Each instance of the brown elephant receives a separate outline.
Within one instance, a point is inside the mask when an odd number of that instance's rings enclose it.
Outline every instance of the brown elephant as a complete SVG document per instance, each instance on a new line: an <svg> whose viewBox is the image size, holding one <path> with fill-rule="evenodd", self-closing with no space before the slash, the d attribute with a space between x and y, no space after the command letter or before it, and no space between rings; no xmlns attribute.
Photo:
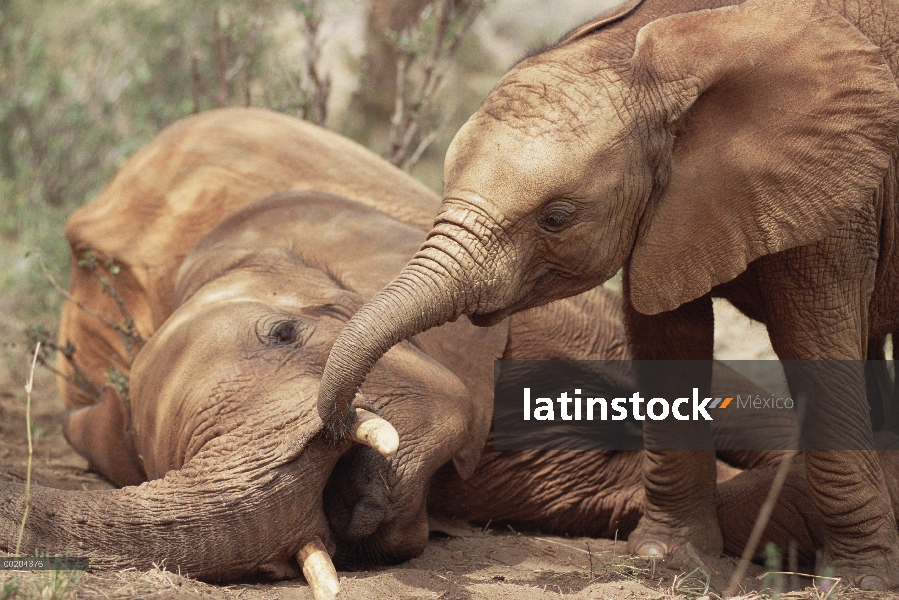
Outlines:
<svg viewBox="0 0 899 600"><path fill-rule="evenodd" d="M297 574L297 553L343 545L364 555L368 548L377 548L379 555L396 561L417 554L428 538L424 496L432 473L453 459L463 472L475 466L481 447L476 419L489 419L489 396L470 392L460 379L428 354L442 357L441 348L408 344L386 359L360 403L371 423L373 413L388 416L395 425L392 442L367 441L393 458L389 462L374 450L349 441L334 445L316 435L322 426L315 410L318 378L334 338L355 309L399 269L425 232L356 202L321 192L280 194L234 213L201 239L183 263L175 285L172 312L137 354L131 370L127 400L108 384L99 403L73 410L66 425L66 436L97 470L124 488L118 490L86 493L33 489L23 548L90 556L96 568L148 567L161 562L206 580L229 580L253 574L281 577ZM22 485L1 484L0 548L13 549L22 508ZM474 340L455 339L501 355L509 330L470 330ZM336 579L317 580L307 573L312 583L328 588ZM354 439L365 442L364 422Z"/></svg>
<svg viewBox="0 0 899 600"><path fill-rule="evenodd" d="M425 238L428 213L437 208L437 197L407 175L353 143L314 126L266 110L232 109L193 116L172 126L131 159L98 199L73 215L67 229L74 252L71 296L60 331L61 343L73 345L79 388L66 381L63 390L70 412L64 431L73 445L99 471L123 489L85 493L38 488L33 490L22 549L88 555L96 568L147 567L159 561L206 580L228 580L251 574L287 576L297 572L297 555L304 568L327 573L311 580L325 594L336 582L322 547L349 559L401 560L419 553L428 538L425 499L430 476L448 462L466 477L475 469L490 426L494 358L622 357L620 320L584 317L616 310L614 296L598 291L532 314L525 313L485 331L462 321L427 333L389 353L363 389L352 439L333 444L318 434L324 426L315 408L319 378L334 338L356 309L395 275ZM0 482L0 549L13 549L24 504L23 486ZM127 388L103 383L112 367L130 375ZM335 190L285 193L258 200L278 187Z"/></svg>
<svg viewBox="0 0 899 600"><path fill-rule="evenodd" d="M627 332L634 359L712 359L713 345L712 295L727 298L749 316L765 323L777 355L801 370L809 359L861 360L883 354L884 336L899 329L899 264L896 241L899 210L899 88L899 4L877 0L821 1L807 0L634 0L572 31L556 44L517 63L457 134L446 156L444 203L426 242L399 276L355 315L335 344L323 376L318 410L338 434L350 399L382 353L397 342L465 314L478 325L490 325L513 313L592 288L623 268ZM810 494L825 526L824 561L864 588L899 587L899 539L893 510L899 499L890 495L875 453L862 373L848 364L810 379L788 371L791 389L837 401L808 402L807 418L838 442L836 450L814 444L805 459ZM715 516L715 461L711 451L669 452L662 448L646 453L646 514L629 541L632 550L658 557L690 544L703 552L720 553L723 539ZM648 442L665 441L671 432L662 425L643 428ZM688 435L705 440L709 431L700 423ZM896 431L899 409L893 407L886 422ZM660 383L642 379L650 391Z"/></svg>

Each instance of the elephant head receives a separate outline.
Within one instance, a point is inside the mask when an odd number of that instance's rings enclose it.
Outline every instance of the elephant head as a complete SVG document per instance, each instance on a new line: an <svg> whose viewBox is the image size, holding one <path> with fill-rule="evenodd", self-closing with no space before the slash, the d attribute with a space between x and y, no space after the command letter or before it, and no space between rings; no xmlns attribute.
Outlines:
<svg viewBox="0 0 899 600"><path fill-rule="evenodd" d="M138 468L104 473L120 483L137 484L143 472L149 481L117 490L87 493L40 489L33 494L23 548L90 556L97 567L149 566L160 561L206 580L233 579L253 573L281 577L296 572L295 557L322 556L322 547L352 559L403 560L420 552L427 540L426 491L432 473L472 445L484 442L469 435L480 412L466 386L447 368L407 341L390 351L372 374L355 405L367 421L354 428L353 443L330 444L318 434L324 428L316 410L319 381L329 350L351 313L400 269L425 233L355 202L324 193L287 193L259 202L228 217L197 244L181 266L174 293L176 308L138 354L131 372L129 400L108 387L102 403L75 411L66 431L70 438L89 442L79 449L103 468L103 454L128 446ZM20 488L0 482L0 548L13 549L23 501ZM98 442L117 432L120 439L110 447ZM371 422L381 423L372 436Z"/></svg>
<svg viewBox="0 0 899 600"><path fill-rule="evenodd" d="M578 29L552 47L515 65L456 135L446 156L444 202L428 238L397 278L355 314L334 345L322 381L318 411L336 427L369 369L388 348L411 335L466 314L476 325L490 325L515 312L590 289L625 267L629 300L640 313L654 314L675 308L738 276L757 257L820 240L846 221L878 192L896 143L899 101L895 80L879 48L839 14L821 2L753 0L738 6L701 10L700 3L647 1L634 10L635 2Z"/></svg>

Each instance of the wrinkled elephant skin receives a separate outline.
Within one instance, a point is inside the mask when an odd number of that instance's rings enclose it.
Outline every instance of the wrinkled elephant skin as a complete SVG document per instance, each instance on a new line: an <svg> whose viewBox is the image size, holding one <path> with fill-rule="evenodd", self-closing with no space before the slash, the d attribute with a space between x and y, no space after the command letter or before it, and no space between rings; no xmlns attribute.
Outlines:
<svg viewBox="0 0 899 600"><path fill-rule="evenodd" d="M90 557L95 568L151 567L154 561L207 580L229 580L252 574L279 577L298 575L297 555L321 555L323 547L357 564L368 559L399 561L419 553L428 539L426 493L432 473L448 462L465 478L475 470L491 423L494 358L624 358L622 325L615 295L599 290L532 315L526 313L487 331L459 321L405 342L386 354L355 404L388 420L399 435L399 450L389 460L368 446L320 435L324 426L316 409L318 381L334 339L358 306L398 273L423 240L439 199L409 176L346 139L286 116L252 108L208 112L176 123L135 155L96 201L73 214L66 229L74 250L71 292L75 301L65 307L59 338L75 345L74 366L61 361L61 371L79 376L61 386L70 413L64 432L76 449L121 490L84 493L35 488L22 548ZM0 482L0 549L13 549L24 504L23 486ZM129 376L128 393L103 381L114 367ZM115 298L102 292L101 276L117 289ZM135 336L120 322L131 315ZM277 189L322 190L285 192L261 199Z"/></svg>
<svg viewBox="0 0 899 600"><path fill-rule="evenodd" d="M336 341L322 379L318 410L334 431L342 430L350 399L384 351L408 337L466 314L477 325L490 325L515 312L589 289L624 269L625 323L634 359L712 359L713 344L712 296L725 297L748 315L765 323L777 356L785 360L882 358L885 335L899 330L899 178L899 88L899 5L879 0L822 1L806 0L648 0L627 3L514 66L457 134L446 156L444 203L427 240L397 278L359 310ZM821 543L824 562L863 588L899 587L899 538L886 481L875 452L863 381L827 374L811 383L810 398L840 395L840 405L810 401L807 418L838 440L853 440L853 453L817 449L804 456L810 493L826 530ZM652 451L645 462L646 514L629 541L632 550L657 557L691 544L702 552L720 553L723 539L715 515L715 464L712 452L682 453ZM666 424L644 428L647 441L665 439ZM899 407L876 419L899 431ZM690 435L708 436L708 429L698 426ZM787 372L792 388L799 386L797 374ZM648 395L655 384L644 379Z"/></svg>

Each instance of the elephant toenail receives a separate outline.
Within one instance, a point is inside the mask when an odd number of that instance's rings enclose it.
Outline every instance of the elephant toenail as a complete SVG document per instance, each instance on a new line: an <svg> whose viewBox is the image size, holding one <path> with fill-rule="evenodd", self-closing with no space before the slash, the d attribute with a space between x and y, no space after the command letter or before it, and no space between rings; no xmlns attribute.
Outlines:
<svg viewBox="0 0 899 600"><path fill-rule="evenodd" d="M650 558L664 558L666 553L663 545L657 542L643 542L638 548L636 554L641 557Z"/></svg>
<svg viewBox="0 0 899 600"><path fill-rule="evenodd" d="M888 587L884 579L875 575L865 575L859 580L858 587L863 590L886 590Z"/></svg>

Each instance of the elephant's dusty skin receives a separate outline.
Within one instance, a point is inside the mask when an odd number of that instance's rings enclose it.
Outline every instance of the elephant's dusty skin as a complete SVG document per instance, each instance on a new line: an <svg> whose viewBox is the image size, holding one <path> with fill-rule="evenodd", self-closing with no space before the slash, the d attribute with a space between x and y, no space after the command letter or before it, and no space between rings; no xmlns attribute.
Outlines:
<svg viewBox="0 0 899 600"><path fill-rule="evenodd" d="M515 313L588 290L623 270L627 335L634 359L712 359L714 336L712 296L726 298L751 317L766 324L774 350L783 361L853 360L882 357L885 336L899 330L899 178L899 5L879 0L819 2L812 0L646 0L616 21L577 29L569 38L514 65L455 137L446 155L444 202L427 241L399 276L357 312L335 343L322 379L318 411L338 431L367 372L393 344L466 314L477 325L490 326ZM823 561L863 588L899 588L899 537L889 487L875 451L871 420L899 432L899 409L878 401L872 418L863 376L825 372L804 387L799 367L786 373L794 395L809 394L808 429L853 451L844 453L816 445L804 458L810 493L826 531L819 544ZM715 457L711 452L683 453L649 452L644 463L646 514L629 541L632 551L659 557L689 546L716 556L724 546L715 506ZM647 441L664 443L673 433L663 424L643 427ZM643 374L640 387L652 396L665 384ZM683 436L709 440L709 428L698 425ZM711 383L711 366L700 378L706 391Z"/></svg>
<svg viewBox="0 0 899 600"><path fill-rule="evenodd" d="M383 358L358 399L359 407L386 420L399 436L378 434L383 456L364 444L328 442L319 435L324 425L314 406L322 365L341 327L366 298L389 281L422 243L426 233L414 215L425 215L436 199L418 183L381 160L324 131L262 110L218 111L178 123L134 157L97 201L74 216L68 232L91 232L85 214L106 228L94 245L82 236L75 249L92 251L115 285L122 284L124 310L139 317L144 306L163 313L136 325L145 341L132 364L123 364L123 339L97 336L98 324L70 304L60 337L76 344L75 358L103 399L72 414L65 432L96 469L118 484L137 484L113 491L83 493L37 488L23 546L90 556L97 568L147 567L160 562L207 580L229 580L252 574L277 578L299 575L296 553L316 538L345 561L399 561L419 554L429 538L425 500L430 476L447 462L466 477L475 470L490 427L493 360L543 342L573 358L586 348L622 350L609 331L619 325L603 319L574 328L565 324L582 321L577 303L562 304L535 320L521 319L485 331L460 322L397 347ZM299 135L294 176L273 185L317 185L367 194L365 203L324 192L283 192L259 201L266 188L245 165L285 154L284 141ZM24 499L21 487L3 482L0 509L0 545L12 548ZM77 265L71 294L94 314L108 307L93 272ZM161 187L144 191L139 208L150 216L147 227L132 215L138 200L121 181L144 177ZM130 375L127 393L103 383L107 372L116 365ZM585 301L596 308L616 301L600 291ZM150 177L146 157L154 155L161 177ZM327 154L331 144L349 152L341 158ZM231 167L237 185L220 188ZM198 144L205 152L178 152L183 145ZM64 395L68 406L80 406L82 396ZM235 120L248 136L234 139ZM344 163L359 152L357 170ZM317 153L317 159L307 164L298 158ZM114 258L118 275L105 261Z"/></svg>
<svg viewBox="0 0 899 600"><path fill-rule="evenodd" d="M374 207L406 223L427 229L440 202L432 191L352 141L304 121L262 109L229 109L206 112L175 123L133 156L97 199L75 212L67 222L66 233L73 250L71 294L89 301L88 308L115 323L124 320L118 306L102 289L95 274L76 264L88 252L93 252L102 271L109 259L122 270L112 279L124 299L126 312L134 318L136 332L147 339L172 312L175 276L183 259L199 239L230 213L273 193L291 190L318 190L335 193ZM113 364L126 373L130 365L129 353L118 334L70 303L64 304L59 339L63 343L70 339L79 350L78 363L89 373L103 373L110 368L109 356L117 356ZM70 385L61 390L68 406L91 404L92 400ZM58 368L71 375L71 366L61 359Z"/></svg>

